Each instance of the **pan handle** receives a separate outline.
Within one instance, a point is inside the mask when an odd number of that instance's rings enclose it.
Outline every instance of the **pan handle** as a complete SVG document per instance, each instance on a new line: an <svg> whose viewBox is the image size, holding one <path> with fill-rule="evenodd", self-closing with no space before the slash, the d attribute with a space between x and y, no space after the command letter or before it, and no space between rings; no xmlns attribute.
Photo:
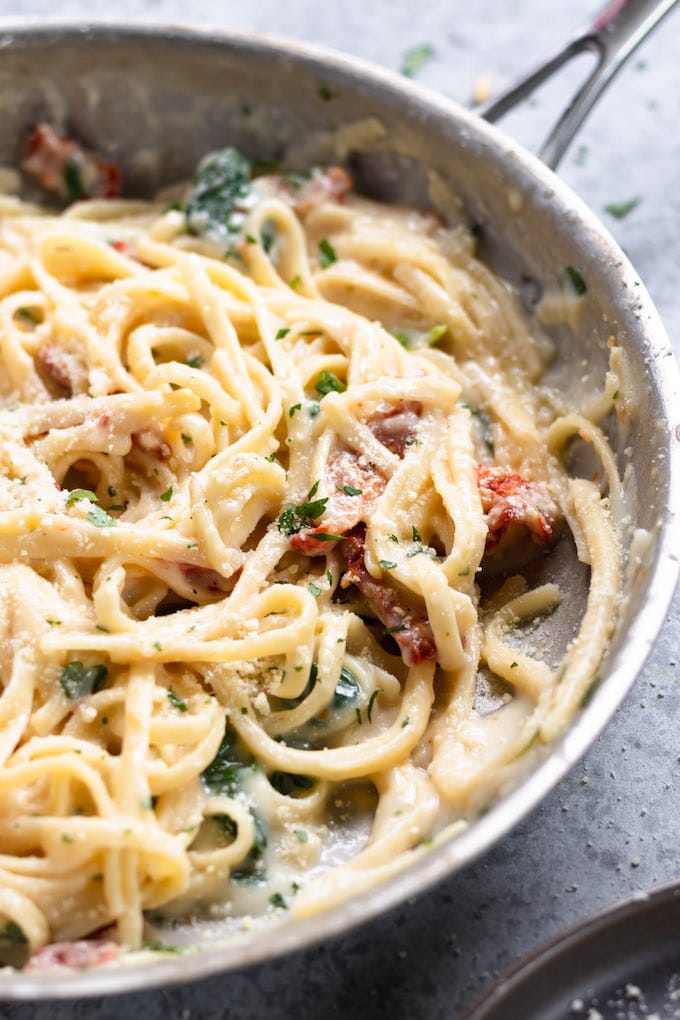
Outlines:
<svg viewBox="0 0 680 1020"><path fill-rule="evenodd" d="M587 51L595 53L597 60L594 69L570 102L537 154L548 166L555 169L584 119L596 101L623 64L660 20L674 7L678 0L611 0L589 27L581 31L556 53L492 100L478 108L479 115L493 123L528 96L541 84L576 55Z"/></svg>

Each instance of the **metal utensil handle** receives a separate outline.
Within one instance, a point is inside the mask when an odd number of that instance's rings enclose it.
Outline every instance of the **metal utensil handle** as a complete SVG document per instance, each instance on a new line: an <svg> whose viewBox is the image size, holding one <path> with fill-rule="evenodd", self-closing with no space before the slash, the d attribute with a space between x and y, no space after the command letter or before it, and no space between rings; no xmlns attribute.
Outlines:
<svg viewBox="0 0 680 1020"><path fill-rule="evenodd" d="M495 122L576 55L586 51L594 52L598 59L594 69L570 102L539 151L539 156L548 166L555 169L581 124L596 101L623 64L660 20L674 7L678 0L611 0L589 27L581 31L553 56L541 64L502 93L478 109L479 114L491 122Z"/></svg>

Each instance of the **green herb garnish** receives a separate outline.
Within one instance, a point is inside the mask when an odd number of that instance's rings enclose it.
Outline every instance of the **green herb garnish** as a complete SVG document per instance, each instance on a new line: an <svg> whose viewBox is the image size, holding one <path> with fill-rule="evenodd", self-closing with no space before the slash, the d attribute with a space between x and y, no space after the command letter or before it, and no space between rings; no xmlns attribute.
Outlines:
<svg viewBox="0 0 680 1020"><path fill-rule="evenodd" d="M319 257L322 268L326 268L337 261L337 256L334 249L328 240L324 238L320 241L318 246L319 250Z"/></svg>
<svg viewBox="0 0 680 1020"><path fill-rule="evenodd" d="M566 266L564 272L574 291L579 296L584 295L587 291L587 286L581 272L576 268L572 266Z"/></svg>
<svg viewBox="0 0 680 1020"><path fill-rule="evenodd" d="M404 55L401 70L403 76L412 77L434 56L434 48L429 44L421 44L410 48Z"/></svg>
<svg viewBox="0 0 680 1020"><path fill-rule="evenodd" d="M64 693L69 700L78 700L86 696L97 692L103 688L108 678L108 670L105 665L99 664L86 668L80 660L73 660L65 665L62 670L59 679L60 684Z"/></svg>
<svg viewBox="0 0 680 1020"><path fill-rule="evenodd" d="M326 508L329 499L326 497L296 505L288 503L278 520L278 530L288 535L296 534L305 527L314 527L314 521L322 515Z"/></svg>
<svg viewBox="0 0 680 1020"><path fill-rule="evenodd" d="M323 370L320 374L315 384L315 388L320 395L324 396L331 392L336 392L343 393L347 388L345 383L337 377L334 373Z"/></svg>
<svg viewBox="0 0 680 1020"><path fill-rule="evenodd" d="M87 516L88 521L95 526L100 528L107 527L114 527L117 523L116 519L109 516L104 510L99 507L95 507L88 511Z"/></svg>
<svg viewBox="0 0 680 1020"><path fill-rule="evenodd" d="M170 687L167 692L168 699L174 708L181 713L185 713L188 709L186 702Z"/></svg>
<svg viewBox="0 0 680 1020"><path fill-rule="evenodd" d="M76 154L72 154L67 160L64 166L63 173L63 181L66 197L69 202L74 202L82 198L85 194L85 189L83 183L81 169L81 160L80 156Z"/></svg>
<svg viewBox="0 0 680 1020"><path fill-rule="evenodd" d="M195 179L187 197L185 211L187 226L190 233L200 236L207 236L223 242L226 235L236 235L241 228L247 211L253 201L250 179L251 164L235 149L229 147L210 154L201 161L197 169Z"/></svg>
<svg viewBox="0 0 680 1020"><path fill-rule="evenodd" d="M91 490L83 489L76 489L71 491L70 491L66 499L66 506L71 506L76 502L85 499L95 502L97 501L97 494Z"/></svg>
<svg viewBox="0 0 680 1020"><path fill-rule="evenodd" d="M612 203L608 204L604 207L605 211L617 219L623 219L632 211L637 207L641 200L638 196L630 200L617 203Z"/></svg>

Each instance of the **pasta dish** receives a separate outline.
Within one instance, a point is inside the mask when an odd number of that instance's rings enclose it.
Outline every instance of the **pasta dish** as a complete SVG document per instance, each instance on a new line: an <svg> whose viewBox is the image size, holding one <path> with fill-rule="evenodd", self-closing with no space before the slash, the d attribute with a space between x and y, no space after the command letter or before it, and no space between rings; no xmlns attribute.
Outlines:
<svg viewBox="0 0 680 1020"><path fill-rule="evenodd" d="M615 622L621 558L617 526L622 483L602 423L609 414L626 412L625 361L614 340L603 394L578 410L541 385L551 345L527 319L515 294L476 257L476 232L431 213L382 205L353 193L348 173L337 166L290 173L255 170L232 148L208 155L175 198L146 202L118 198L118 170L43 124L31 138L23 169L68 203L63 212L7 194L0 199L0 572L3 594L0 621L0 949L33 966L100 964L156 942L156 924L205 916L251 925L307 916L384 879L485 810L530 748L553 741L588 694ZM566 543L587 567L588 601L566 651L541 640L541 626L564 598L557 576L545 581L546 567ZM575 436L592 450L599 466L593 478L572 477L565 457ZM563 284L574 301L584 300L578 270L570 266Z"/></svg>

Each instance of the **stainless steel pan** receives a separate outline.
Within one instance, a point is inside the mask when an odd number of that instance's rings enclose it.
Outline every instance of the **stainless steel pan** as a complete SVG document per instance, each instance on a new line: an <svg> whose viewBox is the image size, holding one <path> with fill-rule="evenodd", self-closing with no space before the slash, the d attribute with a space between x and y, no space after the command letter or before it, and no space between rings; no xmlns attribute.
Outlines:
<svg viewBox="0 0 680 1020"><path fill-rule="evenodd" d="M484 225L484 257L531 299L554 284L566 266L577 266L589 289L578 330L562 324L552 331L559 353L553 377L568 396L601 384L607 365L607 338L614 333L627 351L637 383L638 410L629 432L612 422L611 440L626 471L626 505L635 525L652 532L652 550L647 564L623 585L621 615L592 700L525 778L459 837L435 849L415 867L364 896L310 920L243 937L212 950L139 967L66 974L2 974L0 996L17 999L111 993L188 980L274 956L343 931L415 893L474 859L499 839L555 785L591 745L630 688L655 639L676 582L680 541L677 519L680 489L680 379L659 317L630 263L590 211L545 165L479 117L413 83L341 55L284 40L175 28L70 25L38 27L24 24L0 32L0 163L16 165L28 130L40 118L65 123L89 145L121 163L129 189L140 194L188 175L202 154L228 142L263 160L351 159L361 185L388 200L423 201L435 176L461 195L471 219ZM644 29L654 4L611 4L608 21L580 38L580 44L602 49L600 70L589 84L596 91L617 66L609 46L617 29L625 31L624 50ZM553 641L565 644L583 598L578 570L567 565L570 611L558 619ZM570 115L572 127L590 101L587 89ZM497 115L512 101L507 95L488 112ZM561 133L549 156L554 161L567 136ZM539 68L528 85L547 73Z"/></svg>

